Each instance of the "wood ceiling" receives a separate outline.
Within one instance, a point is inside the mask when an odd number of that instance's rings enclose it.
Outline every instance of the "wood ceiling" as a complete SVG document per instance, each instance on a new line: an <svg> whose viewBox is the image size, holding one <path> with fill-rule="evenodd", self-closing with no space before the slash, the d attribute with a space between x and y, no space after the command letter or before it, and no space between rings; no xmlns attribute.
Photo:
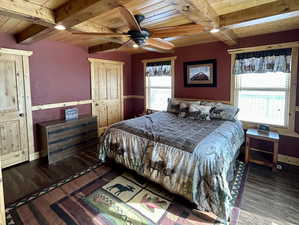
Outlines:
<svg viewBox="0 0 299 225"><path fill-rule="evenodd" d="M127 24L121 16L117 7L123 4L135 14L141 14L145 15L145 19L140 26L147 28L154 28L187 24L202 24L205 28L205 32L199 31L198 34L187 35L176 37L166 38L178 47L183 46L211 42L219 40L229 45L237 44L238 38L299 28L299 0L142 0L21 0L0 0L0 32L12 33L18 42L26 44L45 39L58 41L86 47L90 47L90 51L97 51L102 49L111 48L118 45L112 43L122 43L127 40L124 38L102 38L90 36L74 36L69 32L73 31L96 32L124 32L128 31ZM59 31L53 28L57 24L62 24L67 27L67 31ZM221 31L212 35L209 30L215 27L220 27ZM139 52L140 50L123 48L122 51Z"/></svg>

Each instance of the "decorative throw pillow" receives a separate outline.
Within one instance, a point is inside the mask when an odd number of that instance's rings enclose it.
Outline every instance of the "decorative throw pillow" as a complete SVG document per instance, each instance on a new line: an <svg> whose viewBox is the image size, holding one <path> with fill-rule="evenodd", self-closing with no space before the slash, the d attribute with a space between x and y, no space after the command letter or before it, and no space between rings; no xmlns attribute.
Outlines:
<svg viewBox="0 0 299 225"><path fill-rule="evenodd" d="M212 106L206 106L198 104L190 104L189 111L189 118L196 120L210 120L210 112L212 108Z"/></svg>
<svg viewBox="0 0 299 225"><path fill-rule="evenodd" d="M191 104L200 104L200 101L182 101L180 104L180 111L178 116L184 118L186 118L187 117L189 113L189 109Z"/></svg>
<svg viewBox="0 0 299 225"><path fill-rule="evenodd" d="M178 114L180 111L180 101L173 99L169 98L168 101L167 112L174 113L174 114Z"/></svg>
<svg viewBox="0 0 299 225"><path fill-rule="evenodd" d="M219 103L215 102L213 102L203 101L199 104L207 106L212 106L213 107L217 105Z"/></svg>
<svg viewBox="0 0 299 225"><path fill-rule="evenodd" d="M236 107L231 105L220 103L219 103L212 109L210 115L211 119L229 120L233 121L234 119L235 121L235 117L239 111L240 110Z"/></svg>

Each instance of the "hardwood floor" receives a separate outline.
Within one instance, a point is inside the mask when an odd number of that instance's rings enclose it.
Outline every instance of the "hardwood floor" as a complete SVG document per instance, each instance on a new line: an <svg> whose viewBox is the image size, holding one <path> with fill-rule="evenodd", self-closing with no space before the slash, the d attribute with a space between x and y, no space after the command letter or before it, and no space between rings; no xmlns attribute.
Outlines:
<svg viewBox="0 0 299 225"><path fill-rule="evenodd" d="M2 171L3 176L4 196L6 205L15 201L29 194L37 191L54 183L70 176L77 172L79 172L88 167L94 164L97 160L95 151L91 152L86 152L58 162L54 165L48 165L47 160L36 160L29 163L25 163L5 169Z"/></svg>
<svg viewBox="0 0 299 225"><path fill-rule="evenodd" d="M239 221L238 225L284 225L299 224L299 167L284 166L284 170L274 173L269 168L251 164L250 167L242 203ZM57 163L53 166L49 166L45 160L38 160L30 163L26 163L3 170L4 193L6 205L22 197L67 177L88 167L97 161L95 152L86 152L81 154Z"/></svg>
<svg viewBox="0 0 299 225"><path fill-rule="evenodd" d="M251 163L241 206L241 211L238 225L292 225L299 224L299 168L285 165L282 171L272 172L269 168L252 164Z"/></svg>

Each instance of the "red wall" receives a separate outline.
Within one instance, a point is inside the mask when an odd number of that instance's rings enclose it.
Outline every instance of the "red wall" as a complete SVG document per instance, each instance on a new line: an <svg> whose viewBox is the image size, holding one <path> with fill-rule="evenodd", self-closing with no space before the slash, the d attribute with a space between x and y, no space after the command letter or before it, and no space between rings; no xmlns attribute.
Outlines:
<svg viewBox="0 0 299 225"><path fill-rule="evenodd" d="M117 60L125 62L124 69L124 94L126 95L131 88L131 57L129 54L116 52L110 53L89 55L86 49L58 42L48 41L40 41L30 45L22 45L16 44L12 36L4 33L0 33L0 47L7 48L20 49L33 51L33 55L29 59L30 69L32 106L38 105L83 100L87 100L91 98L90 78L90 65L87 57L104 58L112 60ZM36 138L36 124L43 121L55 120L64 118L64 108L56 108L54 109L33 111L34 133ZM81 115L91 115L91 104L77 106ZM126 103L125 118L129 117L130 109ZM35 141L36 145L35 151L39 151L39 147Z"/></svg>
<svg viewBox="0 0 299 225"><path fill-rule="evenodd" d="M175 97L186 98L194 98L216 100L230 100L230 79L231 61L230 56L227 52L228 46L219 42L176 48L173 54L146 53L133 55L132 58L132 89L134 95L144 95L143 66L142 60L145 59L157 58L173 56L177 56L175 63ZM217 87L212 88L202 87L184 87L184 78L183 63L189 61L205 60L206 59L217 59ZM253 46L271 44L284 42L297 41L299 40L299 30L291 30L293 31L282 32L246 38L238 40L238 45L232 48L250 47ZM299 157L299 138L281 136L281 140L279 150L280 154L285 154L291 156ZM143 111L143 107L144 103L142 99L135 100L133 113L137 114ZM299 131L299 114L297 111L296 116L296 130ZM297 105L299 105L299 90L297 87Z"/></svg>

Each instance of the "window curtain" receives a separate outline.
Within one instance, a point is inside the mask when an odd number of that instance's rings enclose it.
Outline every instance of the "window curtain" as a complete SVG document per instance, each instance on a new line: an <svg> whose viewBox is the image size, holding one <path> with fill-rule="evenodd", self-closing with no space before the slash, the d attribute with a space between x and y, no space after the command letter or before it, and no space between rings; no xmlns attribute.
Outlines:
<svg viewBox="0 0 299 225"><path fill-rule="evenodd" d="M291 49L290 48L286 49L270 50L264 51L244 53L237 54L234 67L234 74L236 75L250 73L258 73L275 72L279 72L290 73L291 69Z"/></svg>
<svg viewBox="0 0 299 225"><path fill-rule="evenodd" d="M165 61L163 62L159 62L147 63L146 66L146 76L171 76L171 61Z"/></svg>

